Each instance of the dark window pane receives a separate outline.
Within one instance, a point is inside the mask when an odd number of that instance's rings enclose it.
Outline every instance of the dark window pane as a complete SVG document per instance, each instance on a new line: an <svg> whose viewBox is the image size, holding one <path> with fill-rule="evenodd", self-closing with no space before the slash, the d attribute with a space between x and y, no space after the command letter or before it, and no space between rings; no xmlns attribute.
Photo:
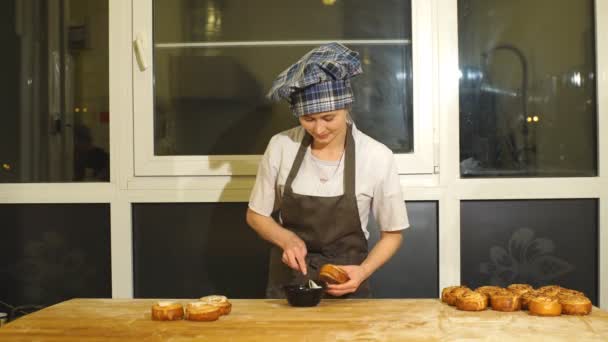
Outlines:
<svg viewBox="0 0 608 342"><path fill-rule="evenodd" d="M0 82L0 92L5 95L3 103L3 123L0 127L0 183L41 182L68 182L79 181L102 182L109 180L109 158L108 31L108 0L58 1L41 0L37 1L0 1L0 41L4 43L5 52L0 59L3 63L3 76Z"/></svg>
<svg viewBox="0 0 608 342"><path fill-rule="evenodd" d="M299 124L285 103L273 104L264 98L274 79L279 73L319 43L302 41L321 40L364 40L345 44L361 54L364 73L353 81L355 96L353 116L360 129L399 153L413 152L411 16L410 1L336 1L334 5L324 5L320 2L282 1L257 1L255 6L242 1L155 1L154 3L155 143L154 150L156 155L229 155L262 154L271 135ZM317 24L311 23L310 19L319 20Z"/></svg>
<svg viewBox="0 0 608 342"><path fill-rule="evenodd" d="M461 203L461 275L462 283L473 288L483 285L493 285L506 286L512 283L527 283L535 287L554 284L582 291L597 305L598 301L598 217L597 199L569 199L565 200L462 201Z"/></svg>
<svg viewBox="0 0 608 342"><path fill-rule="evenodd" d="M197 298L205 294L221 293L233 298L264 298L268 272L269 245L260 238L245 223L246 203L168 203L166 204L133 204L134 283L134 297L179 298Z"/></svg>
<svg viewBox="0 0 608 342"><path fill-rule="evenodd" d="M403 233L403 244L394 256L384 265L372 275L371 280L372 290L375 298L436 298L438 293L438 202L406 202L409 221L412 226ZM370 248L376 243L379 237L378 227L371 219L368 228L370 235Z"/></svg>
<svg viewBox="0 0 608 342"><path fill-rule="evenodd" d="M134 235L134 292L136 297L177 298L196 298L205 294L220 293L233 298L264 298L268 274L269 244L261 239L245 222L246 203L165 203L161 204L135 204L133 208ZM373 280L374 291L380 297L435 297L437 293L437 202L408 202L409 217L413 228L405 233L406 241L403 247L391 261L375 274ZM378 235L372 222L371 246L377 241ZM424 261L414 256L424 255ZM404 277L395 276L396 272Z"/></svg>
<svg viewBox="0 0 608 342"><path fill-rule="evenodd" d="M545 1L537 0L522 2L490 0L459 0L458 5L460 79L460 164L462 177L518 177L529 176L544 177L597 176L597 121L594 1Z"/></svg>
<svg viewBox="0 0 608 342"><path fill-rule="evenodd" d="M51 305L68 299L88 297L94 298L111 297L110 208L109 204L0 204L0 261L0 302L0 312L11 312L7 304L13 307L28 305L41 306Z"/></svg>
<svg viewBox="0 0 608 342"><path fill-rule="evenodd" d="M155 41L160 43L192 41L257 41L359 39L396 39L411 38L411 0L325 0L311 1L289 0L259 0L253 1L231 0L154 0Z"/></svg>
<svg viewBox="0 0 608 342"><path fill-rule="evenodd" d="M239 47L218 49L211 55L208 49L155 49L156 73L155 150L156 155L198 155L263 154L267 143L272 135L299 124L286 103L270 103L264 99L265 92L269 89L275 76L285 68L287 61L294 61L309 50L311 46L286 48L276 47L243 48ZM411 152L413 148L411 82L412 70L410 46L383 46L353 46L362 53L363 66L367 71L353 82L356 100L353 109L353 117L359 128L374 138L383 142L397 153Z"/></svg>

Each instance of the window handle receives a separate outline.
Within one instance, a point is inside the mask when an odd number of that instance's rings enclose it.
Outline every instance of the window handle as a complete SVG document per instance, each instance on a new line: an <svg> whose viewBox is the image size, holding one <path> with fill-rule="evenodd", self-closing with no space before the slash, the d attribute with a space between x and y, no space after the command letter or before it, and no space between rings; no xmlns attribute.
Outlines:
<svg viewBox="0 0 608 342"><path fill-rule="evenodd" d="M133 43L137 60L140 70L140 71L144 71L148 68L148 64L146 59L145 46L144 41L143 34L139 33Z"/></svg>

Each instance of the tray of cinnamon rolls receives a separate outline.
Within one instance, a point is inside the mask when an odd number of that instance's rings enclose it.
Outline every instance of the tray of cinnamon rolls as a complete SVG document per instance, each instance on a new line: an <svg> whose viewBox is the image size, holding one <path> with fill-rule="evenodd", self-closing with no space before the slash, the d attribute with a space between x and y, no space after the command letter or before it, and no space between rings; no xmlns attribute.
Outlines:
<svg viewBox="0 0 608 342"><path fill-rule="evenodd" d="M527 310L530 315L541 316L582 315L588 315L592 309L592 304L590 300L583 292L554 285L545 286L535 289L529 284L511 284L505 288L497 286L482 286L473 290L465 286L451 286L443 289L441 295L441 301L462 311L481 311L491 308L492 310L508 312Z"/></svg>
<svg viewBox="0 0 608 342"><path fill-rule="evenodd" d="M200 298L199 300L186 303L185 305L179 302L165 301L156 302L151 309L151 314L152 320L163 321L189 320L190 321L213 321L218 320L221 316L230 314L232 308L232 304L227 297L220 295L211 295Z"/></svg>

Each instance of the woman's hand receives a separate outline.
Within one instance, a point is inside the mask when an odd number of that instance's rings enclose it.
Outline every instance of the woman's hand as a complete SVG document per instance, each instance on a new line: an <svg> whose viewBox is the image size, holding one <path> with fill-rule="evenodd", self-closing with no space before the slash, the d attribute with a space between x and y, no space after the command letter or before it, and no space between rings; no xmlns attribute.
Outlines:
<svg viewBox="0 0 608 342"><path fill-rule="evenodd" d="M373 274L377 269L392 257L402 243L402 231L388 232L382 231L380 239L360 266L354 265L340 266L350 277L349 281L340 285L328 285L326 292L331 295L336 296L341 296L350 293L355 292L363 281Z"/></svg>
<svg viewBox="0 0 608 342"><path fill-rule="evenodd" d="M369 277L369 275L366 270L363 266L355 265L339 265L339 267L345 271L349 275L350 280L345 283L341 284L328 284L326 292L333 296L343 296L343 295L355 292L363 281Z"/></svg>
<svg viewBox="0 0 608 342"><path fill-rule="evenodd" d="M289 233L286 237L281 244L281 248L283 249L282 262L289 266L291 268L295 270L299 270L302 274L307 275L307 268L305 258L307 254L307 250L305 242L301 239L293 232L289 232Z"/></svg>
<svg viewBox="0 0 608 342"><path fill-rule="evenodd" d="M246 218L247 223L261 236L266 240L277 246L283 250L282 261L284 263L293 269L298 270L305 275L307 272L305 258L307 254L307 250L305 242L294 233L278 224L273 218L261 215L248 208Z"/></svg>

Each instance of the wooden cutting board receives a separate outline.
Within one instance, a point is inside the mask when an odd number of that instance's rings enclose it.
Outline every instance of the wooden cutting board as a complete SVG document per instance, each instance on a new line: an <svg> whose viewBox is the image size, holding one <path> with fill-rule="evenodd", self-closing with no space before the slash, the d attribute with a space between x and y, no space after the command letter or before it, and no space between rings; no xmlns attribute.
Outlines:
<svg viewBox="0 0 608 342"><path fill-rule="evenodd" d="M0 329L0 341L167 341L188 341L192 340L215 341L440 341L473 340L512 341L608 341L608 313L597 308L588 316L534 317L524 312L506 313L489 310L482 312L461 312L434 299L324 300L319 306L311 308L296 308L288 306L284 300L233 300L232 313L214 322L195 322L185 321L159 322L150 320L150 307L157 300L147 299L122 300L118 299L75 299L58 304L14 321ZM190 300L177 300L186 303Z"/></svg>

